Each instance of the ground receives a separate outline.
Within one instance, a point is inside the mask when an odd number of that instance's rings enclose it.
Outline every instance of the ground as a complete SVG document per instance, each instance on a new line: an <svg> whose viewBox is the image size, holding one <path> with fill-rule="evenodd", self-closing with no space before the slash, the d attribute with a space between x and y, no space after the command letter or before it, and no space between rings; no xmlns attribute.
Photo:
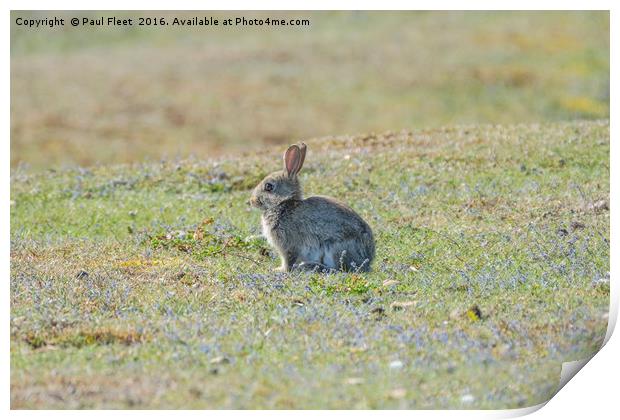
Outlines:
<svg viewBox="0 0 620 420"><path fill-rule="evenodd" d="M600 347L607 327L609 290L609 120L510 125L463 125L443 128L306 139L309 149L301 177L306 193L332 195L350 204L374 228L378 254L371 273L325 275L301 273L276 273L277 258L260 235L259 214L247 206L250 190L264 175L280 167L282 149L276 146L219 160L188 159L35 171L17 166L11 176L11 407L18 408L513 408L534 405L548 399L557 388L562 362L583 358Z"/></svg>

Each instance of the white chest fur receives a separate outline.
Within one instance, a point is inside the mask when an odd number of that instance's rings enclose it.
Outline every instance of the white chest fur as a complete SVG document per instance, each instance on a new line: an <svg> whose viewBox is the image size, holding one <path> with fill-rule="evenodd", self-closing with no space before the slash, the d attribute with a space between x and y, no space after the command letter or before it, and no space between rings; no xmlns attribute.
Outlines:
<svg viewBox="0 0 620 420"><path fill-rule="evenodd" d="M263 235L272 246L275 246L274 239L273 239L271 226L269 225L267 220L263 216L261 219L262 231Z"/></svg>

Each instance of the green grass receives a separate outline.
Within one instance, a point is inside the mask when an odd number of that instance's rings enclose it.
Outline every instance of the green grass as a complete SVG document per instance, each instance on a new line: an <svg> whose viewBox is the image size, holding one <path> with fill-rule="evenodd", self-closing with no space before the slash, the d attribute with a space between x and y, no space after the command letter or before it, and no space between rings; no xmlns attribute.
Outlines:
<svg viewBox="0 0 620 420"><path fill-rule="evenodd" d="M378 255L372 273L327 275L273 272L279 261L259 235L259 214L247 207L250 189L262 176L280 166L280 146L223 160L188 159L48 171L12 170L11 186L11 407L20 408L516 408L544 402L557 388L562 362L582 358L599 348L606 331L609 300L608 274L609 268L609 121L602 120L538 124L465 126L307 140L309 151L302 177L307 194L328 194L351 204L374 228Z"/></svg>
<svg viewBox="0 0 620 420"><path fill-rule="evenodd" d="M244 149L260 150L306 138L345 133L353 133L485 123L531 123L577 119L609 118L609 12L366 12L218 12L214 16L286 16L311 19L311 27L195 28L62 28L31 30L11 25L11 165L27 164L38 170L53 166L131 163L147 157L152 159L194 156L201 158L235 154ZM160 16L162 12L88 12L95 16ZM12 23L18 15L45 17L51 13L12 12ZM166 17L194 15L194 12L169 12ZM50 12L69 19L74 13Z"/></svg>

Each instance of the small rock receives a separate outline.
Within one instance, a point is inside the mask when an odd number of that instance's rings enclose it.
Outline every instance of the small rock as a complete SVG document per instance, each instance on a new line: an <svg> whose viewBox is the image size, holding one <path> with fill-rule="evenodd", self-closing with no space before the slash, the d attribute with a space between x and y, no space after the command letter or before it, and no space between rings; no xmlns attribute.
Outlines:
<svg viewBox="0 0 620 420"><path fill-rule="evenodd" d="M466 394L461 397L461 402L468 404L468 403L472 403L475 399L473 395L470 394Z"/></svg>
<svg viewBox="0 0 620 420"><path fill-rule="evenodd" d="M230 362L230 360L226 357L222 356L218 356L210 360L209 363L214 364L229 364Z"/></svg>
<svg viewBox="0 0 620 420"><path fill-rule="evenodd" d="M406 395L406 390L403 388L398 388L391 390L388 394L389 397L395 399L400 399L405 397Z"/></svg>
<svg viewBox="0 0 620 420"><path fill-rule="evenodd" d="M76 278L79 279L84 279L89 277L89 273L83 270L81 270L76 274Z"/></svg>
<svg viewBox="0 0 620 420"><path fill-rule="evenodd" d="M395 360L391 362L390 363L389 365L390 369L401 369L403 366L403 362L399 360Z"/></svg>
<svg viewBox="0 0 620 420"><path fill-rule="evenodd" d="M388 287L394 285L398 285L399 283L398 281L394 280L386 280L383 282L383 286L386 287Z"/></svg>
<svg viewBox="0 0 620 420"><path fill-rule="evenodd" d="M416 301L403 301L399 302L394 302L391 304L391 308L397 310L399 310L407 308L415 305L416 303Z"/></svg>

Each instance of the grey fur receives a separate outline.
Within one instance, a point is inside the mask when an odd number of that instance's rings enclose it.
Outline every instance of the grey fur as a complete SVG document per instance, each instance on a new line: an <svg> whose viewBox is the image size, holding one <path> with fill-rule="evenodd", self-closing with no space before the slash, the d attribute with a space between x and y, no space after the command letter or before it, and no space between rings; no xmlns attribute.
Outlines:
<svg viewBox="0 0 620 420"><path fill-rule="evenodd" d="M369 271L375 255L375 243L371 228L359 215L346 205L333 198L322 196L314 196L303 200L301 187L297 175L304 163L306 144L290 146L284 156L284 170L270 174L254 188L250 202L255 207L262 211L262 223L263 233L281 257L282 264L279 270L290 271L296 268L311 271L329 271L333 270L354 271ZM273 187L270 191L266 190L267 183Z"/></svg>

